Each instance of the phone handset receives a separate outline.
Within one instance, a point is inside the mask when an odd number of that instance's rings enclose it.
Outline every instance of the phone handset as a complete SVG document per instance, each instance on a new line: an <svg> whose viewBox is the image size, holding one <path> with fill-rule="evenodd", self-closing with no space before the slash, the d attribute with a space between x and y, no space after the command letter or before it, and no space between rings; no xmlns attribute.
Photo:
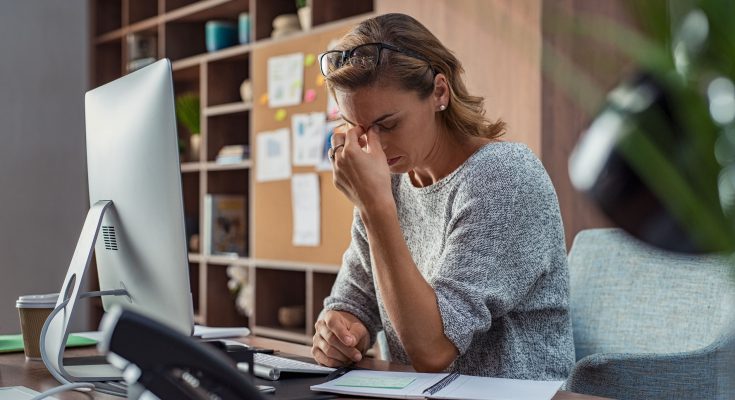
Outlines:
<svg viewBox="0 0 735 400"><path fill-rule="evenodd" d="M104 334L98 348L107 355L108 361L124 371L123 375L129 384L137 383L161 399L189 399L193 400L219 398L223 400L236 399L264 399L259 392L236 367L234 362L210 346L199 342L145 316L134 311L117 306L105 314L101 326Z"/></svg>

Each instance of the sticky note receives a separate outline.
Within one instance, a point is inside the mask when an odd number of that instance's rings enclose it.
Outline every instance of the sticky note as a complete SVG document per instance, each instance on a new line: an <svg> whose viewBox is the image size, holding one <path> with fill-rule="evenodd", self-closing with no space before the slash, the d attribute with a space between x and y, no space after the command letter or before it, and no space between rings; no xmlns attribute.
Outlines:
<svg viewBox="0 0 735 400"><path fill-rule="evenodd" d="M275 116L274 116L276 121L280 122L285 120L287 116L287 113L285 109L281 108L276 111Z"/></svg>
<svg viewBox="0 0 735 400"><path fill-rule="evenodd" d="M355 376L353 377L347 376L340 379L334 384L338 386L361 387L391 389L403 389L416 379L412 377L371 377Z"/></svg>
<svg viewBox="0 0 735 400"><path fill-rule="evenodd" d="M304 65L307 67L313 66L316 60L316 56L312 53L310 53L306 55L304 61Z"/></svg>
<svg viewBox="0 0 735 400"><path fill-rule="evenodd" d="M319 74L316 78L315 82L318 87L319 85L319 87L323 86L325 82L324 77L323 75Z"/></svg>
<svg viewBox="0 0 735 400"><path fill-rule="evenodd" d="M259 103L262 105L264 105L268 103L268 95L269 94L265 93L261 95L259 99Z"/></svg>
<svg viewBox="0 0 735 400"><path fill-rule="evenodd" d="M308 103L312 102L316 99L317 95L316 91L313 89L309 89L305 92L304 101Z"/></svg>

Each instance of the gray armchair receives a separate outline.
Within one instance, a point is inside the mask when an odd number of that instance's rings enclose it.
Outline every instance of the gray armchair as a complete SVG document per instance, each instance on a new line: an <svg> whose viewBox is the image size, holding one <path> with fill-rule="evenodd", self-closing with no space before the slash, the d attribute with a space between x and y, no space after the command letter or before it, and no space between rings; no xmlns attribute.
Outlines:
<svg viewBox="0 0 735 400"><path fill-rule="evenodd" d="M618 229L597 229L579 232L569 254L571 308L577 363L568 379L566 388L574 392L623 399L735 399L732 383L733 342L729 326L733 313L731 263L722 257L677 255L654 249L636 241Z"/></svg>

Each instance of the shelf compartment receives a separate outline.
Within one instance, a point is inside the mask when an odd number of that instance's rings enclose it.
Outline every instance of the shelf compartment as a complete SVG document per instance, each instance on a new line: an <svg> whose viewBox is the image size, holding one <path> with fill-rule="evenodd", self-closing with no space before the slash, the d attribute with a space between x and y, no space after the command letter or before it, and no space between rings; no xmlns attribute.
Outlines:
<svg viewBox="0 0 735 400"><path fill-rule="evenodd" d="M156 17L158 14L158 2L150 0L128 0L128 14L129 24L134 24L137 22Z"/></svg>
<svg viewBox="0 0 735 400"><path fill-rule="evenodd" d="M243 100L240 94L240 87L243 81L249 78L249 52L235 56L217 60L208 63L207 98L207 106L210 107L222 105L228 105L232 103L242 103Z"/></svg>
<svg viewBox="0 0 735 400"><path fill-rule="evenodd" d="M96 36L101 36L120 29L122 26L122 0L98 0L93 3L92 15L95 15L95 32Z"/></svg>
<svg viewBox="0 0 735 400"><path fill-rule="evenodd" d="M207 148L206 155L208 161L214 161L222 147L228 145L249 145L249 125L250 113L236 113L232 114L225 114L207 117ZM244 157L248 158L247 153Z"/></svg>
<svg viewBox="0 0 735 400"><path fill-rule="evenodd" d="M235 306L236 297L229 292L227 284L229 279L226 272L226 266L210 264L206 264L206 314L206 324L210 326L248 326L248 318L239 314Z"/></svg>
<svg viewBox="0 0 735 400"><path fill-rule="evenodd" d="M255 36L255 40L269 39L273 29L272 24L275 17L284 14L297 14L295 1L291 0L256 0L256 10L254 18Z"/></svg>
<svg viewBox="0 0 735 400"><path fill-rule="evenodd" d="M117 40L94 46L95 56L95 73L94 86L96 87L105 84L122 76L122 38Z"/></svg>
<svg viewBox="0 0 735 400"><path fill-rule="evenodd" d="M196 55L202 54L206 52L205 41L205 31L204 22L169 22L165 24L165 42L166 56L174 62L183 59Z"/></svg>
<svg viewBox="0 0 735 400"><path fill-rule="evenodd" d="M294 271L270 269L257 267L255 271L255 326L290 332L293 334L306 336L306 326L284 328L278 322L278 312L280 307L305 305L306 295L306 276L304 271Z"/></svg>
<svg viewBox="0 0 735 400"><path fill-rule="evenodd" d="M233 170L211 171L207 172L208 185L207 192L211 194L235 194L247 196L249 183L249 170Z"/></svg>
<svg viewBox="0 0 735 400"><path fill-rule="evenodd" d="M199 235L200 231L199 222L200 198L200 180L199 174L182 174L182 184L184 212L184 217L187 245L187 250L194 252L199 252L201 248L201 244L197 247L191 247L191 240L193 235Z"/></svg>

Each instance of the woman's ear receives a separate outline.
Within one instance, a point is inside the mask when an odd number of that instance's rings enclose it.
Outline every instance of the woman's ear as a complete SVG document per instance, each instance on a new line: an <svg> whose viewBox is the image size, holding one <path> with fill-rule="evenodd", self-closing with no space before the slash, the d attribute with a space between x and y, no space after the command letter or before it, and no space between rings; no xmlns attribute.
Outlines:
<svg viewBox="0 0 735 400"><path fill-rule="evenodd" d="M435 112L444 111L448 107L449 103L450 96L449 91L449 85L445 75L439 72L434 78L434 91L432 97L434 104Z"/></svg>

